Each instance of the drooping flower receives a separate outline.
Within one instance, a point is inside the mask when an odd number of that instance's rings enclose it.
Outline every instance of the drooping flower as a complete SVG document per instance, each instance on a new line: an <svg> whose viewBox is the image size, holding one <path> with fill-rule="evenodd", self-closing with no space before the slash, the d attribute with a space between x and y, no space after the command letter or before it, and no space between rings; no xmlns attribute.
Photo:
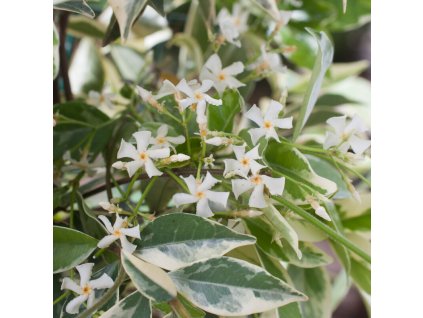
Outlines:
<svg viewBox="0 0 423 318"><path fill-rule="evenodd" d="M233 150L237 159L225 159L224 161L225 165L224 176L231 172L242 177L246 178L250 170L254 175L263 168L266 167L255 161L262 158L261 157L258 152L258 145L249 151L245 153L245 145L241 146L233 146Z"/></svg>
<svg viewBox="0 0 423 318"><path fill-rule="evenodd" d="M276 132L275 128L288 129L292 128L292 123L293 117L283 118L278 118L279 113L282 111L283 107L279 102L272 100L269 105L269 106L263 117L261 110L254 104L246 114L246 117L255 122L259 127L250 129L249 131L253 144L256 144L259 139L264 135L266 139L273 138L279 142L279 138Z"/></svg>
<svg viewBox="0 0 423 318"><path fill-rule="evenodd" d="M158 128L156 137L152 137L150 138L150 142L153 146L152 145L151 149L155 149L168 148L170 147L175 150L173 145L177 145L182 144L185 142L185 137L181 135L176 137L168 136L168 127L165 123Z"/></svg>
<svg viewBox="0 0 423 318"><path fill-rule="evenodd" d="M343 153L345 153L351 148L355 154L360 155L368 148L369 148L371 143L368 139L363 137L363 133L367 131L367 129L361 119L356 115L355 115L347 125L346 116L333 117L327 120L327 123L333 128L334 132L327 132L325 140L323 146L324 149L328 149L334 147L338 149Z"/></svg>
<svg viewBox="0 0 423 318"><path fill-rule="evenodd" d="M216 136L205 140L206 143L215 146L222 146L222 145L226 146L231 145L233 141L232 140L231 138L223 137Z"/></svg>
<svg viewBox="0 0 423 318"><path fill-rule="evenodd" d="M144 166L147 174L150 178L153 176L159 176L163 173L157 169L153 163L152 159L159 159L169 157L170 153L170 148L152 149L148 149L149 144L151 136L151 131L140 131L133 134L134 138L135 138L137 143L136 149L132 144L127 142L122 139L120 147L117 156L118 159L125 158L130 158L134 160L125 164L125 168L126 168L130 177L140 168Z"/></svg>
<svg viewBox="0 0 423 318"><path fill-rule="evenodd" d="M137 86L137 91L142 100L146 103L148 103L159 111L162 112L163 110L163 106L157 101L158 97L153 95L152 92L147 90L140 86Z"/></svg>
<svg viewBox="0 0 423 318"><path fill-rule="evenodd" d="M307 200L310 204L313 209L315 210L315 214L324 219L328 221L331 221L331 219L327 212L325 208L321 206L317 200L312 197L308 197Z"/></svg>
<svg viewBox="0 0 423 318"><path fill-rule="evenodd" d="M113 203L108 202L104 201L106 202L99 202L99 204L102 208L110 213L119 213L123 210L118 207L118 206Z"/></svg>
<svg viewBox="0 0 423 318"><path fill-rule="evenodd" d="M109 246L116 240L120 239L121 245L123 250L129 253L133 253L136 249L136 245L130 243L126 237L127 236L140 239L140 233L139 224L131 228L128 228L128 222L126 217L122 218L116 213L116 220L113 227L107 217L103 215L97 216L103 223L110 235L107 235L100 240L97 245L100 248L104 248Z"/></svg>
<svg viewBox="0 0 423 318"><path fill-rule="evenodd" d="M235 45L235 46L240 47L241 43L239 40L240 35L248 30L248 26L247 24L249 12L246 10L244 10L240 4L237 3L233 5L232 11L232 15L225 7L221 9L217 17L217 24L219 25L220 31L222 35L226 41Z"/></svg>
<svg viewBox="0 0 423 318"><path fill-rule="evenodd" d="M272 72L284 72L285 68L282 64L279 54L271 52L267 52L265 47L263 44L261 47L261 54L256 61L248 66L247 69L251 70L255 70L256 72L260 74L264 74Z"/></svg>
<svg viewBox="0 0 423 318"><path fill-rule="evenodd" d="M249 190L253 189L249 199L249 206L257 208L263 208L267 206L265 199L264 192L266 187L271 195L282 195L284 189L285 181L285 177L276 178L270 177L266 175L260 175L258 173L244 179L232 179L232 190L237 200L239 196Z"/></svg>
<svg viewBox="0 0 423 318"><path fill-rule="evenodd" d="M87 308L92 307L95 302L95 290L105 289L113 287L113 280L105 273L100 277L98 279L90 280L94 263L87 263L76 266L76 268L80 277L79 285L75 282L69 278L64 278L61 286L61 290L68 289L80 295L72 300L67 304L65 309L67 313L72 314L77 314L82 303L88 300L87 304Z"/></svg>
<svg viewBox="0 0 423 318"><path fill-rule="evenodd" d="M208 172L205 177L201 182L197 180L191 175L187 178L182 177L187 185L190 193L178 193L173 196L173 201L178 207L184 204L196 203L196 214L205 217L209 217L214 216L209 205L209 201L211 201L226 207L227 201L229 196L229 192L218 192L210 190L214 185L220 181L216 179Z"/></svg>
<svg viewBox="0 0 423 318"><path fill-rule="evenodd" d="M203 67L200 76L200 80L212 80L214 86L219 94L221 95L227 87L232 88L236 88L241 87L246 85L237 79L233 76L244 72L244 66L242 62L236 62L222 69L222 64L221 60L217 54L213 54L207 61Z"/></svg>
<svg viewBox="0 0 423 318"><path fill-rule="evenodd" d="M218 106L222 105L222 100L213 98L206 94L213 86L213 81L209 80L204 80L199 88L194 88L187 83L185 79L183 79L176 85L177 89L184 93L188 97L179 101L180 106L184 109L191 105L196 111L197 115L197 121L198 125L207 123L206 111L206 107L207 103Z"/></svg>

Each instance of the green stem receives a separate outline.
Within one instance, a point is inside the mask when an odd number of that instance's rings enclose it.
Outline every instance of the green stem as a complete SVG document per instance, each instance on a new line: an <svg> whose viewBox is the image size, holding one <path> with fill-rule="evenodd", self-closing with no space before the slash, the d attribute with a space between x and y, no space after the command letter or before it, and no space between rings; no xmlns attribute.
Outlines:
<svg viewBox="0 0 423 318"><path fill-rule="evenodd" d="M188 193L190 193L190 192L187 186L184 181L173 173L170 169L166 169L166 173L176 182Z"/></svg>
<svg viewBox="0 0 423 318"><path fill-rule="evenodd" d="M139 177L141 173L141 169L139 169L133 176L131 180L125 193L124 200L127 200L129 197L131 191L135 183Z"/></svg>
<svg viewBox="0 0 423 318"><path fill-rule="evenodd" d="M176 315L180 318L190 318L191 316L182 303L176 298L170 301L169 300L169 304Z"/></svg>
<svg viewBox="0 0 423 318"><path fill-rule="evenodd" d="M187 144L187 148L189 156L193 155L192 154L191 149L191 143L188 128L185 113L185 111L183 111L181 112L182 120L182 124L184 128L186 139Z"/></svg>
<svg viewBox="0 0 423 318"><path fill-rule="evenodd" d="M86 318L90 316L97 310L106 304L118 289L125 279L126 275L125 271L122 265L121 265L119 270L118 275L113 286L91 307L86 310L80 314L77 318Z"/></svg>
<svg viewBox="0 0 423 318"><path fill-rule="evenodd" d="M202 165L204 157L205 159L206 149L206 144L204 138L201 141L202 147L201 154L199 160L197 169L197 173L196 177L199 181L201 175Z"/></svg>
<svg viewBox="0 0 423 318"><path fill-rule="evenodd" d="M336 241L345 246L345 247L359 256L368 263L371 264L371 257L364 251L355 245L350 241L330 227L313 216L306 211L287 200L282 197L272 196L272 198L281 204L288 208L308 221L314 225L318 228L322 230L332 239Z"/></svg>
<svg viewBox="0 0 423 318"><path fill-rule="evenodd" d="M60 302L61 301L65 298L70 294L70 291L69 290L67 291L58 297L53 301L53 306Z"/></svg>
<svg viewBox="0 0 423 318"><path fill-rule="evenodd" d="M137 215L138 211L145 199L148 194L151 190L155 182L158 178L158 176L154 176L150 181L143 192L141 197L134 209L133 208L134 213L134 217Z"/></svg>

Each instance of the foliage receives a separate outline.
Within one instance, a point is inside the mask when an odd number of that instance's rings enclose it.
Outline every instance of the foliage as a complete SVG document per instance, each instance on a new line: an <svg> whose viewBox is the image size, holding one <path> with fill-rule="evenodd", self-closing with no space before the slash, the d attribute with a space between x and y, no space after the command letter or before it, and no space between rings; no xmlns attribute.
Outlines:
<svg viewBox="0 0 423 318"><path fill-rule="evenodd" d="M330 317L351 282L367 298L370 294L370 180L370 143L367 128L369 83L357 76L368 66L365 62L337 64L332 62L334 49L330 34L357 28L369 20L370 1L347 2L339 0L299 1L246 0L236 1L111 0L107 1L55 0L53 37L55 94L53 143L54 185L54 317L149 317L154 313L163 317ZM333 279L327 265L338 262L349 279Z"/></svg>

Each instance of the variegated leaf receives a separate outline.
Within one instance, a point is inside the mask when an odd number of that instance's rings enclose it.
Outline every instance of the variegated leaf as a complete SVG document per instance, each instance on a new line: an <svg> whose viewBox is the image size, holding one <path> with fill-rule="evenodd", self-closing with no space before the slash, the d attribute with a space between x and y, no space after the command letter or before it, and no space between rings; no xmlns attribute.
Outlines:
<svg viewBox="0 0 423 318"><path fill-rule="evenodd" d="M86 2L85 0L54 0L53 5L54 9L68 11L73 12L84 15L88 17L92 18L96 17L94 12L91 8Z"/></svg>
<svg viewBox="0 0 423 318"><path fill-rule="evenodd" d="M60 65L59 47L60 43L59 35L56 27L54 23L53 24L53 79L55 79L59 73Z"/></svg>
<svg viewBox="0 0 423 318"><path fill-rule="evenodd" d="M124 269L140 293L141 293L146 297L155 301L169 301L176 297L177 293L176 288L172 281L166 272L154 265L147 263L128 253L122 252L121 256Z"/></svg>
<svg viewBox="0 0 423 318"><path fill-rule="evenodd" d="M251 264L244 261L226 257L212 258L169 273L177 287L179 292L186 297L197 306L206 311L217 315L230 316L235 316L246 315L261 312L282 306L295 301L305 301L307 297L279 279L271 275L260 267Z"/></svg>
<svg viewBox="0 0 423 318"><path fill-rule="evenodd" d="M137 291L124 298L106 312L99 318L123 318L121 317L130 318L152 318L152 313L150 300L145 297Z"/></svg>
<svg viewBox="0 0 423 318"><path fill-rule="evenodd" d="M137 257L156 265L169 270L174 270L190 264L194 262L218 256L222 256L234 248L255 243L255 238L251 236L240 234L216 222L195 215L183 213L174 213L159 217L145 227L141 233L141 240L136 251L134 253Z"/></svg>

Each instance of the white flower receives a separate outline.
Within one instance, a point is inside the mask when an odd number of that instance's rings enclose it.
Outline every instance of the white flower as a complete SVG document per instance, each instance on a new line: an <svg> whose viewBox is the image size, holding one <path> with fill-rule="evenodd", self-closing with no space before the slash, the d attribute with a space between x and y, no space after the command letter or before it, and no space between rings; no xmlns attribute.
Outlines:
<svg viewBox="0 0 423 318"><path fill-rule="evenodd" d="M284 72L285 68L282 64L279 54L275 53L267 52L265 47L263 44L261 47L261 54L257 60L253 63L248 66L247 69L251 70L255 70L259 73L278 72Z"/></svg>
<svg viewBox="0 0 423 318"><path fill-rule="evenodd" d="M204 166L202 167L207 168L214 168L215 166L214 164L215 160L213 154L208 155L210 156L204 158L203 160L204 162Z"/></svg>
<svg viewBox="0 0 423 318"><path fill-rule="evenodd" d="M145 103L148 103L160 111L162 111L163 107L157 100L158 98L152 94L152 92L145 89L140 86L137 86L137 91L141 98Z"/></svg>
<svg viewBox="0 0 423 318"><path fill-rule="evenodd" d="M331 219L326 210L326 209L319 204L318 201L311 197L308 197L307 200L315 211L315 214L324 219L328 221L331 221Z"/></svg>
<svg viewBox="0 0 423 318"><path fill-rule="evenodd" d="M265 185L269 191L271 195L282 195L284 189L285 181L285 177L276 178L270 177L266 175L255 174L245 179L236 179L232 180L232 189L234 194L237 199L240 195L249 190L253 189L249 199L249 207L262 208L266 207L266 202L264 196Z"/></svg>
<svg viewBox="0 0 423 318"><path fill-rule="evenodd" d="M213 186L220 181L215 179L208 171L203 181L197 181L191 174L189 177L183 178L189 189L190 193L178 193L173 196L173 201L177 207L178 207L184 204L197 203L196 208L196 214L205 217L209 217L214 216L209 206L209 201L217 203L226 207L227 201L229 196L229 192L221 192L209 191Z"/></svg>
<svg viewBox="0 0 423 318"><path fill-rule="evenodd" d="M73 291L79 295L68 303L65 309L67 313L72 314L77 314L82 303L88 300L87 304L87 308L92 307L95 301L95 290L110 288L113 286L113 280L105 273L97 279L93 280L89 280L91 276L94 263L87 263L76 266L76 268L80 277L79 285L69 278L64 278L61 286L61 290L66 289Z"/></svg>
<svg viewBox="0 0 423 318"><path fill-rule="evenodd" d="M355 115L349 124L346 123L346 116L334 117L327 120L327 122L334 130L334 132L327 132L323 147L324 149L328 149L332 147L338 148L342 153L346 153L351 147L355 154L361 155L366 149L370 147L371 142L367 139L362 137L363 133L368 130L367 129L362 121L359 117Z"/></svg>
<svg viewBox="0 0 423 318"><path fill-rule="evenodd" d="M244 66L242 62L236 62L222 69L222 64L221 60L217 54L213 54L207 61L203 67L199 77L202 81L207 79L213 81L213 84L220 96L227 87L232 88L237 88L246 85L238 81L233 75L241 74L244 70Z"/></svg>
<svg viewBox="0 0 423 318"><path fill-rule="evenodd" d="M152 145L151 149L157 149L166 148L170 147L174 149L173 145L177 145L182 144L185 142L185 137L181 135L176 137L168 136L167 137L168 131L168 127L165 123L158 128L156 137L152 137L150 138L150 142L153 146Z"/></svg>
<svg viewBox="0 0 423 318"><path fill-rule="evenodd" d="M214 146L220 146L222 145L227 146L233 143L231 138L224 137L220 137L216 136L218 137L213 137L209 139L205 140L206 143Z"/></svg>
<svg viewBox="0 0 423 318"><path fill-rule="evenodd" d="M183 154L175 154L177 155L173 155L168 158L169 159L169 163L173 163L186 161L190 159L190 156Z"/></svg>
<svg viewBox="0 0 423 318"><path fill-rule="evenodd" d="M269 33L275 32L279 31L281 27L287 25L291 18L293 12L291 11L278 10L276 6L275 10L271 10L271 14L274 20L273 22L272 20L269 26Z"/></svg>
<svg viewBox="0 0 423 318"><path fill-rule="evenodd" d="M284 129L288 129L292 128L292 117L286 118L278 118L279 113L282 111L283 107L279 102L272 100L271 101L268 108L266 112L263 116L259 108L254 104L246 114L246 117L255 122L260 128L253 128L248 131L252 139L253 144L256 144L259 139L264 135L266 139L273 138L279 142L279 138L276 132L275 127Z"/></svg>
<svg viewBox="0 0 423 318"><path fill-rule="evenodd" d="M97 217L103 222L103 223L110 234L105 236L98 242L97 246L100 248L104 248L109 246L119 238L121 243L123 250L129 253L133 253L136 249L136 245L130 243L126 237L127 236L140 239L140 232L139 225L129 228L127 226L128 224L126 216L123 220L117 213L116 216L116 220L113 227L107 217L101 215Z"/></svg>
<svg viewBox="0 0 423 318"><path fill-rule="evenodd" d="M137 144L136 148L131 144L127 142L122 139L120 147L117 156L118 159L124 158L126 157L134 160L125 164L126 168L130 177L140 168L144 166L147 174L150 178L153 176L159 176L163 173L157 169L153 163L152 159L159 159L169 157L170 153L170 148L152 149L147 149L150 141L151 135L151 131L140 131L133 134L133 135L136 140Z"/></svg>
<svg viewBox="0 0 423 318"><path fill-rule="evenodd" d="M114 108L113 99L117 96L113 93L112 93L107 89L104 90L104 91L100 93L100 92L94 90L90 90L88 94L88 103L99 107L107 106L110 110Z"/></svg>
<svg viewBox="0 0 423 318"><path fill-rule="evenodd" d="M121 212L121 209L119 207L112 203L108 202L99 202L99 205L105 210L111 213L117 213Z"/></svg>
<svg viewBox="0 0 423 318"><path fill-rule="evenodd" d="M197 114L197 124L203 124L207 122L206 111L206 107L207 103L218 106L222 104L222 100L213 98L205 93L213 87L213 81L207 80L202 81L201 87L194 88L187 83L185 79L183 79L177 84L177 89L184 93L188 97L179 101L179 105L185 110L188 106L194 106Z"/></svg>
<svg viewBox="0 0 423 318"><path fill-rule="evenodd" d="M247 178L248 172L251 171L253 175L265 167L254 160L261 159L261 157L258 152L258 145L246 153L245 150L245 145L241 146L233 146L233 150L237 159L225 159L224 161L225 165L224 176L231 172L240 176Z"/></svg>
<svg viewBox="0 0 423 318"><path fill-rule="evenodd" d="M244 11L241 5L237 3L233 5L232 16L229 12L225 7L221 9L217 17L217 24L219 25L220 31L225 39L227 41L233 44L238 47L242 46L241 45L239 38L240 35L248 30L248 26L247 24L249 12L245 10Z"/></svg>

